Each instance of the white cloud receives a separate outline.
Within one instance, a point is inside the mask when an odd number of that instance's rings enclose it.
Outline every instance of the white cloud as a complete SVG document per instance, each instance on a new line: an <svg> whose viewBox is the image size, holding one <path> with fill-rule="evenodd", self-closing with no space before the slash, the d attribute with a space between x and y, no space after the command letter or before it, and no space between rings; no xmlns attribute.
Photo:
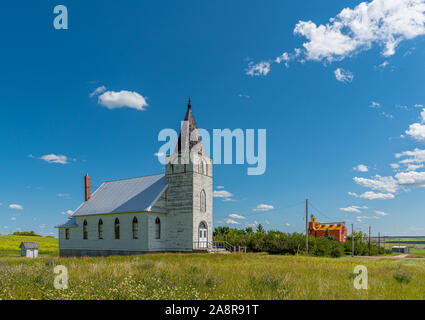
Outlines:
<svg viewBox="0 0 425 320"><path fill-rule="evenodd" d="M425 172L407 171L409 172L401 172L396 174L395 176L398 180L399 185L414 186L420 186L424 187L425 185Z"/></svg>
<svg viewBox="0 0 425 320"><path fill-rule="evenodd" d="M146 98L139 94L140 93L124 90L117 92L111 91L107 91L101 94L98 99L98 103L103 106L109 109L124 108L126 107L135 109L140 111L144 111L146 106L148 106L147 101L146 103Z"/></svg>
<svg viewBox="0 0 425 320"><path fill-rule="evenodd" d="M72 210L69 210L61 212L62 215L72 215L73 213L73 211Z"/></svg>
<svg viewBox="0 0 425 320"><path fill-rule="evenodd" d="M373 108L380 108L381 106L382 105L378 102L374 101L372 101L370 106Z"/></svg>
<svg viewBox="0 0 425 320"><path fill-rule="evenodd" d="M106 87L102 85L103 86L101 86L97 88L92 92L91 92L89 96L92 97L100 94L106 91Z"/></svg>
<svg viewBox="0 0 425 320"><path fill-rule="evenodd" d="M225 190L221 190L219 191L215 190L213 193L213 197L216 198L229 198L233 196L233 194Z"/></svg>
<svg viewBox="0 0 425 320"><path fill-rule="evenodd" d="M346 83L350 83L352 82L354 77L353 73L347 70L345 70L341 68L337 68L334 72L335 77L338 81Z"/></svg>
<svg viewBox="0 0 425 320"><path fill-rule="evenodd" d="M415 104L414 107L419 108L424 108L424 105L422 104Z"/></svg>
<svg viewBox="0 0 425 320"><path fill-rule="evenodd" d="M340 210L345 212L360 213L361 211L361 209L366 209L369 207L365 206L360 207L358 206L351 206L344 208L340 208Z"/></svg>
<svg viewBox="0 0 425 320"><path fill-rule="evenodd" d="M65 193L59 193L55 195L58 197L70 199L71 197L69 194Z"/></svg>
<svg viewBox="0 0 425 320"><path fill-rule="evenodd" d="M383 177L379 175L374 175L373 179L369 179L360 177L354 177L353 179L356 183L365 187L371 188L373 190L378 190L383 192L392 193L396 193L399 188L399 186L396 180L391 176Z"/></svg>
<svg viewBox="0 0 425 320"><path fill-rule="evenodd" d="M253 211L269 211L275 208L273 207L275 206L263 204L259 204L256 208L253 209Z"/></svg>
<svg viewBox="0 0 425 320"><path fill-rule="evenodd" d="M241 223L239 222L238 222L232 219L226 219L226 223L229 224L233 224L237 225Z"/></svg>
<svg viewBox="0 0 425 320"><path fill-rule="evenodd" d="M360 198L371 200L382 200L393 199L396 197L391 193L377 193L372 191L368 191L358 196Z"/></svg>
<svg viewBox="0 0 425 320"><path fill-rule="evenodd" d="M230 213L229 218L236 219L246 219L245 217L237 214L231 214Z"/></svg>
<svg viewBox="0 0 425 320"><path fill-rule="evenodd" d="M384 61L376 67L383 69L390 64L389 63L388 61Z"/></svg>
<svg viewBox="0 0 425 320"><path fill-rule="evenodd" d="M416 170L424 167L424 164L408 164L406 170L409 171L416 171Z"/></svg>
<svg viewBox="0 0 425 320"><path fill-rule="evenodd" d="M362 164L358 164L360 165L353 167L354 172L355 171L364 172L368 172L369 170L367 166Z"/></svg>
<svg viewBox="0 0 425 320"><path fill-rule="evenodd" d="M408 157L405 159L400 161L401 164L418 163L416 164L424 163L425 161L425 150L419 149L420 148L416 148L412 151L406 151L399 153L398 153L394 156L397 158Z"/></svg>
<svg viewBox="0 0 425 320"><path fill-rule="evenodd" d="M392 163L391 165L390 163L391 168L395 169L399 169L400 167L400 165L396 163Z"/></svg>
<svg viewBox="0 0 425 320"><path fill-rule="evenodd" d="M335 17L330 19L326 25L317 25L311 21L300 21L295 28L294 33L305 37L308 41L303 44L305 51L306 59L319 61L324 60L330 61L339 60L349 57L363 50L370 50L375 43L383 47L382 55L387 56L393 55L400 42L425 34L425 5L423 0L374 0L370 2L362 2L353 9L345 8Z"/></svg>
<svg viewBox="0 0 425 320"><path fill-rule="evenodd" d="M237 95L241 98L245 98L248 99L251 97L248 95L244 94L241 93Z"/></svg>
<svg viewBox="0 0 425 320"><path fill-rule="evenodd" d="M18 210L22 210L24 209L22 205L16 204L10 204L9 207L11 209Z"/></svg>
<svg viewBox="0 0 425 320"><path fill-rule="evenodd" d="M270 71L270 62L264 61L261 62L256 64L255 64L252 62L250 62L247 69L245 70L247 75L254 76L263 76L267 75Z"/></svg>
<svg viewBox="0 0 425 320"><path fill-rule="evenodd" d="M379 216L388 216L388 214L382 211L375 210L375 214Z"/></svg>
<svg viewBox="0 0 425 320"><path fill-rule="evenodd" d="M404 133L411 136L412 138L421 142L425 142L425 108L424 108L421 113L421 123L414 123L410 125L408 130Z"/></svg>
<svg viewBox="0 0 425 320"><path fill-rule="evenodd" d="M224 186L217 186L216 189L224 189Z"/></svg>
<svg viewBox="0 0 425 320"><path fill-rule="evenodd" d="M15 221L16 221L17 218L15 217L11 217L10 220Z"/></svg>
<svg viewBox="0 0 425 320"><path fill-rule="evenodd" d="M65 155L48 154L40 157L40 159L45 161L49 163L63 164L67 164L69 160Z"/></svg>

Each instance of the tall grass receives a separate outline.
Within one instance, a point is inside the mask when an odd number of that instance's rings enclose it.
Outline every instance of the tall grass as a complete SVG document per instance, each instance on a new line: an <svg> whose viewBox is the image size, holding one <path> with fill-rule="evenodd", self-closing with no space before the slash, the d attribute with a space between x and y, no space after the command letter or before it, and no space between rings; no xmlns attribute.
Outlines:
<svg viewBox="0 0 425 320"><path fill-rule="evenodd" d="M38 259L16 258L0 258L0 299L6 299L425 299L425 265L422 261L385 259L339 258L340 259L296 256L276 256L263 254L179 254L164 253L135 256L122 256L98 258L74 258L42 257ZM355 266L361 264L368 268L369 282L369 290L356 290L353 285L353 271ZM54 276L53 267L60 264L67 266L69 274L69 288L65 290L56 290L53 286ZM411 281L399 281L399 274L408 274Z"/></svg>

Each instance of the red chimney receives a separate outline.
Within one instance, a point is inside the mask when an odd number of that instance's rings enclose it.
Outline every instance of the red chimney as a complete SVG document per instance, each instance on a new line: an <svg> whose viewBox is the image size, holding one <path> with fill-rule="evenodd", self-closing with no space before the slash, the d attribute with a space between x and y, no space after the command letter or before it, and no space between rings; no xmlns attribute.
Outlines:
<svg viewBox="0 0 425 320"><path fill-rule="evenodd" d="M88 174L86 174L84 178L85 186L85 201L89 200L91 196L90 185L90 178Z"/></svg>

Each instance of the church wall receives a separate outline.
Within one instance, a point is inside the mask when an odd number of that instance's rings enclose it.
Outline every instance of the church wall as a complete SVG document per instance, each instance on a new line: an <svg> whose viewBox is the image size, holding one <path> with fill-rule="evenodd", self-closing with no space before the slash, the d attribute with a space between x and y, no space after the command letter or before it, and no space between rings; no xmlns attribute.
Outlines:
<svg viewBox="0 0 425 320"><path fill-rule="evenodd" d="M191 165L175 165L171 169L171 165L167 165L166 174L168 187L167 192L167 206L168 212L167 221L168 227L166 231L167 243L167 248L172 251L191 251L193 248L193 240L192 235L193 221L192 217L193 207L193 176L191 170Z"/></svg>
<svg viewBox="0 0 425 320"><path fill-rule="evenodd" d="M193 219L193 242L197 242L199 239L199 224L203 221L207 222L208 228L208 241L211 242L213 241L212 235L213 231L213 220L212 216L213 208L213 189L212 170L212 166L208 164L208 174L203 174L195 172L193 178L193 206L194 210ZM204 190L206 194L206 212L201 212L200 195L202 190Z"/></svg>
<svg viewBox="0 0 425 320"><path fill-rule="evenodd" d="M96 255L89 252L92 251L104 251L110 254L121 254L117 251L140 252L145 252L151 250L149 246L149 237L148 232L150 228L151 218L154 214L152 213L127 213L123 214L100 215L81 217L76 217L79 226L75 228L69 228L70 236L69 240L65 240L65 228L59 228L59 242L60 250L66 252L70 253L69 249L79 251L77 255ZM133 239L132 228L133 217L137 217L138 221L138 239ZM114 224L117 217L120 222L120 239L115 239ZM98 239L98 224L100 217L103 222L103 239ZM84 220L87 220L88 234L88 239L83 239L83 226ZM165 221L165 214L155 214L155 217L159 216Z"/></svg>

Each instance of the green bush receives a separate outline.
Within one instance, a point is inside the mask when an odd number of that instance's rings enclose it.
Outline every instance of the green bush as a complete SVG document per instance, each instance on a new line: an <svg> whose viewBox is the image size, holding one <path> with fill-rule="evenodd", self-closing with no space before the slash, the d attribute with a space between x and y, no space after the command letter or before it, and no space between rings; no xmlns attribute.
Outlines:
<svg viewBox="0 0 425 320"><path fill-rule="evenodd" d="M266 252L272 254L288 254L293 255L305 253L305 235L300 233L283 233L279 231L266 231L261 228L257 228L257 232L253 232L252 228L240 229L235 229L227 227L217 227L213 232L214 241L226 241L237 247L246 247L249 252ZM332 236L317 238L309 236L309 254L314 256L331 257L340 257L346 254L351 254L351 239L348 239L346 243L342 243L334 240ZM360 234L355 236L355 255L361 256L368 255L368 243L365 243L364 235ZM384 253L384 249L372 244L371 247L371 254L376 255Z"/></svg>

